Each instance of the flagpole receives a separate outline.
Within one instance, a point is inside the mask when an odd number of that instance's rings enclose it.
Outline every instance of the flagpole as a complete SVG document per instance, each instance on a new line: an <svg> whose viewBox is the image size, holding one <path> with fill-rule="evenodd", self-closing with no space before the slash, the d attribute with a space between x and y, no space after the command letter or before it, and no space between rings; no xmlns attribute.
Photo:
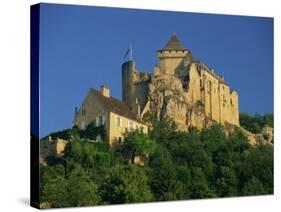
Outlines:
<svg viewBox="0 0 281 212"><path fill-rule="evenodd" d="M130 47L130 59L132 62L133 58L133 53L132 50L133 52L132 44L131 42Z"/></svg>

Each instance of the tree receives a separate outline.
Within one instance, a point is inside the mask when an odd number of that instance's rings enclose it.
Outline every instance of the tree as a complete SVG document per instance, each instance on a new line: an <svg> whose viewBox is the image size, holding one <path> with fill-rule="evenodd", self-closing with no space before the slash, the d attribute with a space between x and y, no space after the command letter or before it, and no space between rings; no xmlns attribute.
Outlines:
<svg viewBox="0 0 281 212"><path fill-rule="evenodd" d="M270 114L265 114L263 117L263 121L264 125L267 125L271 127L274 127L274 120L272 112L271 114L269 113Z"/></svg>
<svg viewBox="0 0 281 212"><path fill-rule="evenodd" d="M51 207L66 207L71 206L70 202L69 201L69 193L67 187L67 182L63 177L59 176L59 177L50 178L45 184L42 190L42 202L47 202L51 204Z"/></svg>
<svg viewBox="0 0 281 212"><path fill-rule="evenodd" d="M274 124L273 115L272 113L265 114L262 116L258 114L256 114L253 116L252 116L247 113L240 113L240 125L244 128L251 132L256 133L261 133L262 128L266 125L268 125L272 128Z"/></svg>
<svg viewBox="0 0 281 212"><path fill-rule="evenodd" d="M255 177L252 177L244 186L242 191L242 195L262 195L267 193L264 188L263 184Z"/></svg>
<svg viewBox="0 0 281 212"><path fill-rule="evenodd" d="M113 157L112 153L109 148L109 145L106 143L94 143L90 142L86 139L82 139L78 136L76 134L67 145L64 152L64 158L63 156L64 161L73 160L74 160L74 162L82 164L84 168L103 167L110 167L112 163Z"/></svg>
<svg viewBox="0 0 281 212"><path fill-rule="evenodd" d="M91 123L87 125L86 129L84 130L83 135L82 137L93 140L96 140L98 135L99 136L100 136L103 141L107 140L107 135L105 127L103 125L101 126L97 126L96 127L95 122L91 122Z"/></svg>
<svg viewBox="0 0 281 212"><path fill-rule="evenodd" d="M217 124L215 124L210 127L211 128L206 128L202 130L200 137L201 140L204 144L206 151L213 153L216 149L217 148L226 141L226 136L221 125Z"/></svg>
<svg viewBox="0 0 281 212"><path fill-rule="evenodd" d="M123 156L127 159L130 159L133 165L135 161L135 157L138 156L144 159L151 153L153 152L155 145L154 141L149 138L148 135L145 134L139 130L134 130L136 131L129 132L125 135L124 142L122 146L121 147L121 152Z"/></svg>
<svg viewBox="0 0 281 212"><path fill-rule="evenodd" d="M237 194L238 183L236 175L234 169L229 168L229 167L222 166L218 168L218 171L216 175L216 194L221 197L227 197L236 196Z"/></svg>
<svg viewBox="0 0 281 212"><path fill-rule="evenodd" d="M148 183L148 179L141 167L130 164L126 165L116 165L112 168L110 172L105 178L100 190L103 200L108 203L113 204L127 203L144 202L148 202L153 200L153 196L149 188Z"/></svg>
<svg viewBox="0 0 281 212"><path fill-rule="evenodd" d="M192 169L192 173L191 188L190 187L191 194L191 198L196 199L205 198L209 198L216 197L215 191L209 188L207 179L204 173L201 168L197 168L197 167Z"/></svg>
<svg viewBox="0 0 281 212"><path fill-rule="evenodd" d="M200 139L201 136L197 135L198 134L193 132L191 133L181 133L184 135L180 136L174 136L166 146L169 151L173 157L173 160L178 162L178 163L186 165L191 168L195 167L202 168L202 169L208 177L212 175L213 169L211 154L205 150L207 146L206 143L211 141L206 141L202 142Z"/></svg>
<svg viewBox="0 0 281 212"><path fill-rule="evenodd" d="M41 164L43 165L40 165L40 194L43 194L43 190L47 183L52 179L57 179L55 178L60 177L64 178L65 174L65 169L63 165L59 164L53 166L45 165Z"/></svg>
<svg viewBox="0 0 281 212"><path fill-rule="evenodd" d="M192 180L191 177L190 169L186 166L182 165L177 165L175 169L176 169L176 173L178 181L182 184L183 196L182 196L183 198L181 199L188 199L190 198L190 194L191 180Z"/></svg>
<svg viewBox="0 0 281 212"><path fill-rule="evenodd" d="M245 158L245 162L241 165L241 182L246 182L254 177L260 181L264 186L265 191L269 194L273 194L273 147L269 145L260 145L254 148L251 148Z"/></svg>
<svg viewBox="0 0 281 212"><path fill-rule="evenodd" d="M149 136L154 140L159 143L162 143L168 140L168 136L172 133L174 133L176 129L176 125L175 122L168 118L157 119L155 116L152 116L152 120L151 121L152 125L152 129L149 133Z"/></svg>
<svg viewBox="0 0 281 212"><path fill-rule="evenodd" d="M102 204L102 200L98 190L98 185L94 182L83 168L79 165L78 165L69 173L68 180L68 188L70 200L71 205L75 206L79 206L96 205Z"/></svg>
<svg viewBox="0 0 281 212"><path fill-rule="evenodd" d="M173 165L171 157L166 149L160 146L159 146L156 152L150 157L150 161L149 166L150 166L152 171L151 170L150 180L151 188L156 198L156 200L164 201L166 200L170 200L183 199L183 198L185 194L184 188L185 189L177 178L177 173L174 165Z"/></svg>
<svg viewBox="0 0 281 212"><path fill-rule="evenodd" d="M59 207L92 205L158 201L177 200L194 198L229 197L239 195L257 195L273 193L273 145L250 145L244 133L237 128L226 136L222 127L216 124L202 131L192 130L188 132L176 132L172 122L166 119L158 120L151 116L152 123L155 127L147 135L137 130L126 134L124 143L119 150L112 150L107 142L90 142L87 137L95 138L96 129L94 125L88 125L88 131L73 127L70 132L70 140L67 144L62 159L55 159L46 165L40 165L40 194L43 205L50 207ZM257 115L253 116L246 114L242 122L250 128L253 122L260 126L273 124L273 117L269 114L262 116ZM134 164L136 156L146 160L142 167Z"/></svg>
<svg viewBox="0 0 281 212"><path fill-rule="evenodd" d="M102 200L98 192L98 186L90 177L87 172L83 169L81 165L77 163L73 163L71 168L65 176L65 168L61 165L57 165L54 167L46 167L42 168L42 172L45 173L43 178L42 197L43 202L49 203L53 207L83 206L89 205L93 205L102 204Z"/></svg>

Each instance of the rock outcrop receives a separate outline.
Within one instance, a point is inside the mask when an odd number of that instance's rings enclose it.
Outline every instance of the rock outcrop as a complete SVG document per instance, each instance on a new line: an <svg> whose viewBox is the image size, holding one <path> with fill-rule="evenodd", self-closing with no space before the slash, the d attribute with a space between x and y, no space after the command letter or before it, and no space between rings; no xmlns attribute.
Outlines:
<svg viewBox="0 0 281 212"><path fill-rule="evenodd" d="M168 75L160 75L152 78L149 87L149 91L150 111L155 114L159 118L164 118L162 117L171 118L177 125L177 130L182 131L188 131L190 127L196 126L196 128L201 129L207 125L208 121L204 114L204 105L199 103L194 104L190 103L187 90L183 88L182 83L180 79L176 77Z"/></svg>
<svg viewBox="0 0 281 212"><path fill-rule="evenodd" d="M265 125L262 129L261 133L256 133L256 134L249 131L240 126L235 126L230 124L226 124L224 130L225 128L226 135L227 135L235 130L235 128L239 128L247 138L250 144L253 145L259 145L259 144L263 145L268 144L273 145L274 139L273 132L273 128L267 125Z"/></svg>
<svg viewBox="0 0 281 212"><path fill-rule="evenodd" d="M266 124L263 128L261 133L259 133L255 134L248 131L241 127L240 127L241 129L244 133L248 139L251 144L254 145L261 144L263 145L268 144L272 145L273 143L274 138L273 135L273 128L267 125Z"/></svg>
<svg viewBox="0 0 281 212"><path fill-rule="evenodd" d="M151 78L151 82L149 85L149 97L150 106L149 110L159 118L169 118L175 122L177 126L177 130L182 131L189 131L190 127L195 127L200 130L204 128L209 126L215 122L205 115L204 108L205 110L203 102L192 103L189 98L188 93L188 87L184 88L181 80L177 77L169 75L159 75ZM261 133L256 134L252 133L241 127L233 125L234 124L225 123L225 128L226 134L228 134L238 127L245 135L249 141L252 145L263 144L273 144L273 128L268 126L264 126Z"/></svg>
<svg viewBox="0 0 281 212"><path fill-rule="evenodd" d="M273 144L274 142L274 129L271 127L267 125L265 125L262 130L262 134L265 139L266 140L270 143Z"/></svg>

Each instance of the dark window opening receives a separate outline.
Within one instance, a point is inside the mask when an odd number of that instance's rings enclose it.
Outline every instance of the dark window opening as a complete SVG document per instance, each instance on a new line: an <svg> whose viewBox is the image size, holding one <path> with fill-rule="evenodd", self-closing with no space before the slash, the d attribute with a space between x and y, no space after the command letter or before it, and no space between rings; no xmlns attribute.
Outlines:
<svg viewBox="0 0 281 212"><path fill-rule="evenodd" d="M103 116L99 116L99 125L103 125Z"/></svg>

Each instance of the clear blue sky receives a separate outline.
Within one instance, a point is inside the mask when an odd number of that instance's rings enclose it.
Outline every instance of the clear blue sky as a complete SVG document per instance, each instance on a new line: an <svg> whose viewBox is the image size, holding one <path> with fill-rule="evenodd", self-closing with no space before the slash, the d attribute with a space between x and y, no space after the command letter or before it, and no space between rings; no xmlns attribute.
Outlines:
<svg viewBox="0 0 281 212"><path fill-rule="evenodd" d="M138 70L152 72L153 65L158 62L156 56L156 51L164 46L174 31L184 46L192 51L194 58L202 61L215 70L217 74L224 75L226 82L239 93L239 106L240 110L251 114L273 112L273 18L234 16L172 12L110 8L48 4L41 4L40 29L40 137L47 135L51 132L71 127L75 107L81 104L90 87L99 88L102 83L110 87L112 95L121 99L121 66L123 62L123 57L131 42L133 42L133 54Z"/></svg>

